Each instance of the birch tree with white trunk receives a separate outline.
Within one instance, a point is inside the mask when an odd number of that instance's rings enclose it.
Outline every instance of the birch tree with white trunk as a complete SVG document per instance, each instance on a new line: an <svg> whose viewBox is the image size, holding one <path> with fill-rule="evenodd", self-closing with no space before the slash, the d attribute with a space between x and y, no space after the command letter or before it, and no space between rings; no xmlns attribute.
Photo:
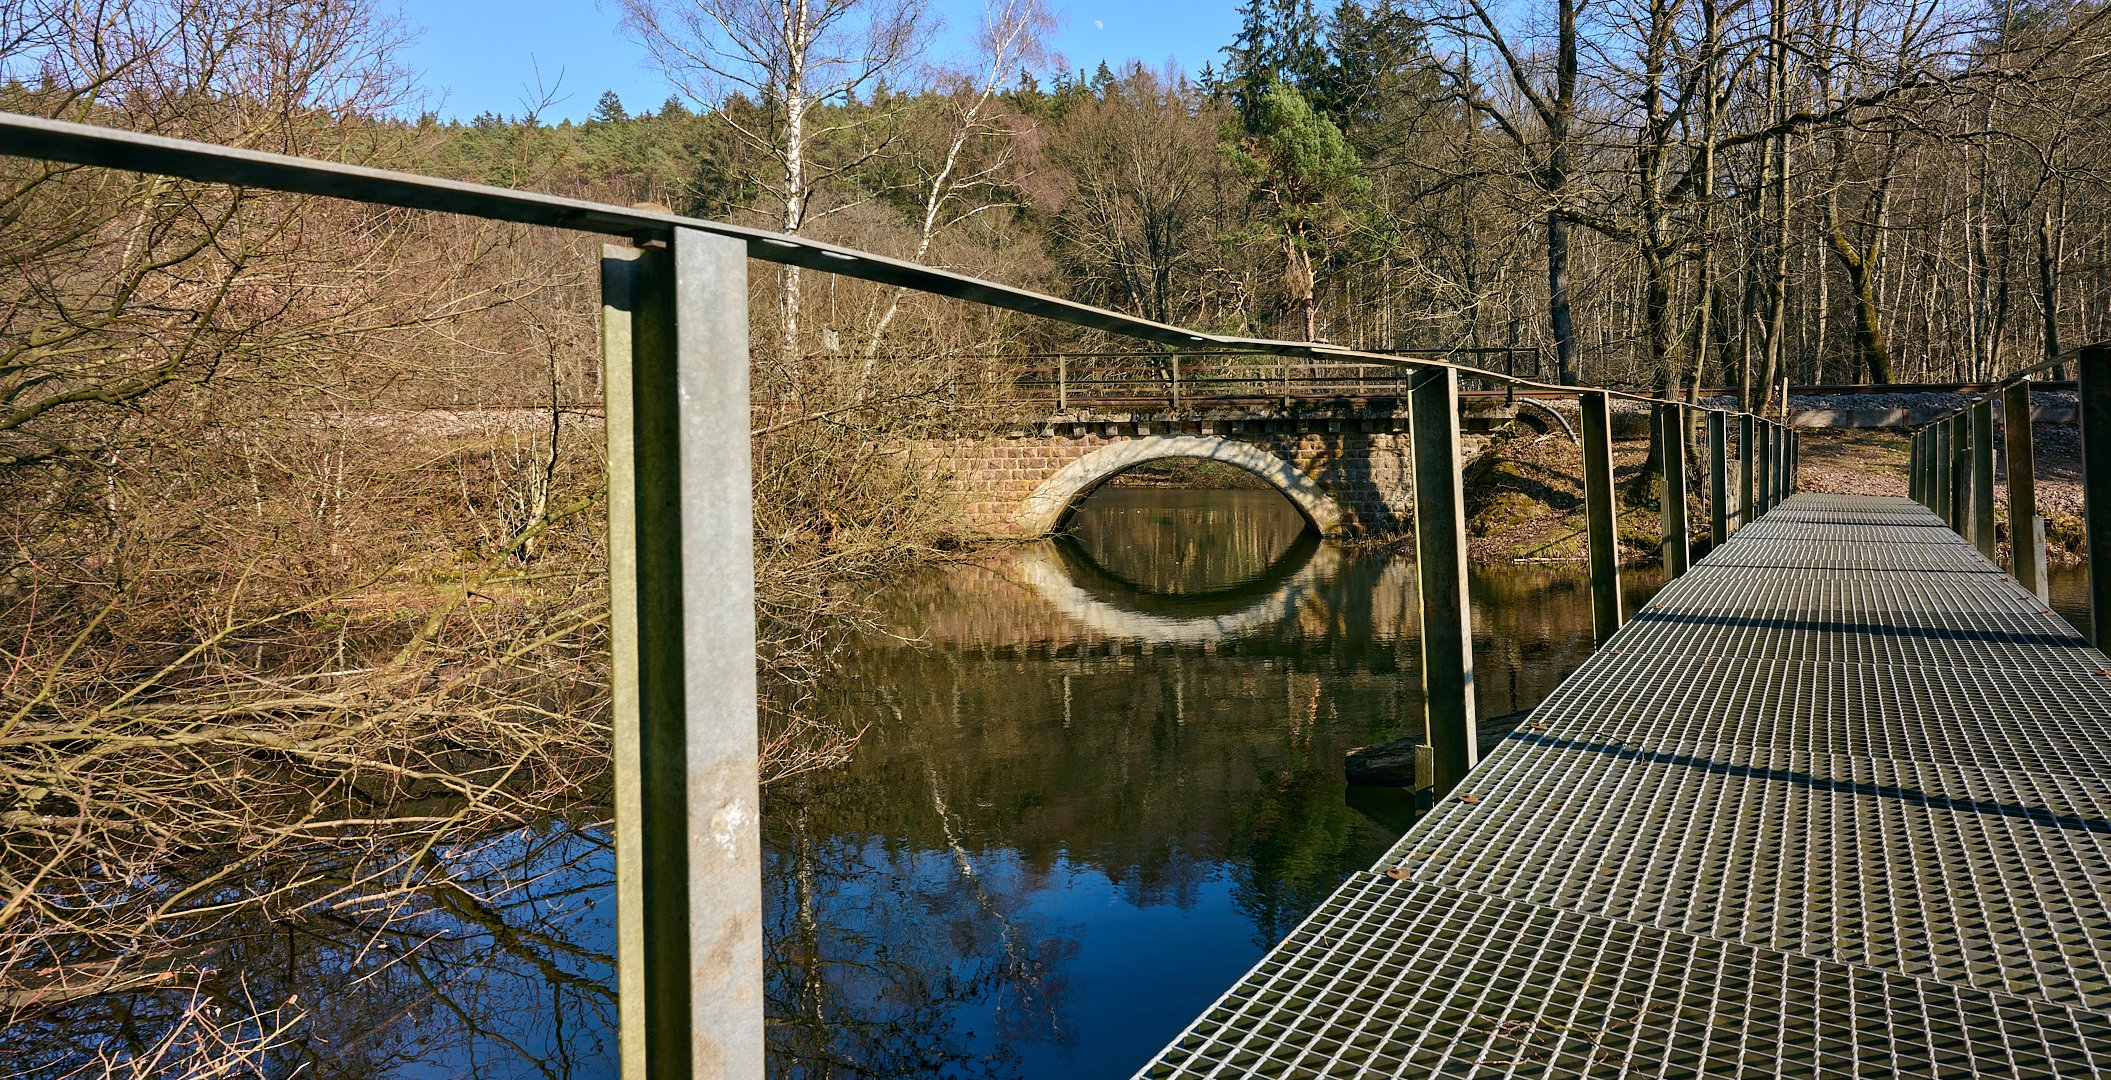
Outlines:
<svg viewBox="0 0 2111 1080"><path fill-rule="evenodd" d="M810 168L810 148L830 131L814 127L825 106L853 100L900 71L914 58L928 28L927 6L917 0L620 0L625 30L643 44L656 63L686 96L709 109L738 94L759 103L763 124L743 124L734 110L721 110L721 116L772 164L775 174L763 183L776 204L778 227L794 235L809 223L809 194L844 166L818 172ZM801 269L794 265L781 269L779 356L788 367L800 358ZM838 123L856 123L849 115Z"/></svg>

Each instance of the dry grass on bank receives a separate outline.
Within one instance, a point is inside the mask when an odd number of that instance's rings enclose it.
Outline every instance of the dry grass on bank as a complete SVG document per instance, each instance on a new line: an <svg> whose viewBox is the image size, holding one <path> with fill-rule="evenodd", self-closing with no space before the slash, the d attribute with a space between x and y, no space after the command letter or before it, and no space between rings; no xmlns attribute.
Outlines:
<svg viewBox="0 0 2111 1080"><path fill-rule="evenodd" d="M1523 432L1497 437L1469 466L1466 483L1469 547L1472 559L1491 562L1582 562L1587 556L1582 480L1583 470L1581 447L1563 435ZM1618 520L1623 562L1655 562L1660 533L1656 512L1622 504ZM1648 448L1646 442L1628 440L1613 443L1615 482L1623 490L1640 473Z"/></svg>

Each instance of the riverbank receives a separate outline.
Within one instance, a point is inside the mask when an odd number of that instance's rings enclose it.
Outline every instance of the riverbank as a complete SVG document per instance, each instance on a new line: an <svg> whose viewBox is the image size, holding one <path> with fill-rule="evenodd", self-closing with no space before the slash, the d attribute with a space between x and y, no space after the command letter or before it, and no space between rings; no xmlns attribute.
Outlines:
<svg viewBox="0 0 2111 1080"><path fill-rule="evenodd" d="M1585 559L1581 448L1562 435L1522 433L1494 440L1468 468L1466 493L1470 555L1482 562L1573 562ZM1801 490L1820 493L1906 495L1908 442L1903 433L1890 430L1802 428ZM2078 430L2070 425L2034 425L2037 507L2045 522L2049 558L2056 562L2080 562L2083 550L2080 443ZM1647 440L1614 441L1615 482L1624 495L1618 512L1622 563L1657 563L1661 536L1658 507L1631 501L1625 494L1647 457ZM2005 552L2007 536L2005 471L1996 469L1997 529ZM1694 474L1692 520L1705 523L1705 471Z"/></svg>
<svg viewBox="0 0 2111 1080"><path fill-rule="evenodd" d="M1470 558L1483 562L1580 563L1588 559L1581 446L1562 433L1541 434L1514 430L1494 437L1468 467L1465 480ZM1617 520L1622 563L1656 562L1661 533L1655 513L1641 513L1623 503ZM1647 441L1627 440L1612 443L1616 489L1624 491L1640 472L1648 450Z"/></svg>

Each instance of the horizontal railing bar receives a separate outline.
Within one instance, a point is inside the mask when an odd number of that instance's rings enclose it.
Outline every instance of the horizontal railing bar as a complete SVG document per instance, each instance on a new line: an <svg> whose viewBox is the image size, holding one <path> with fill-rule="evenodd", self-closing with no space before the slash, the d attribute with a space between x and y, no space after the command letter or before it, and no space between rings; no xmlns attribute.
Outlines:
<svg viewBox="0 0 2111 1080"><path fill-rule="evenodd" d="M2032 376L2071 363L2077 362L2083 350L2101 346L2085 345L2061 353L2054 357L2011 373L1994 383L1981 384L1978 390L1961 390L1957 392L1980 393L1985 398L2020 383L2030 380ZM1974 401L1958 407L1925 422L1917 427L1908 427L1909 432L1947 421L1967 411L1978 403ZM2078 388L2079 384L2075 380L2034 384L2033 389L2057 389Z"/></svg>
<svg viewBox="0 0 2111 1080"><path fill-rule="evenodd" d="M1978 381L1947 383L1837 384L1790 385L1788 389L1789 396L1846 396L1892 394L1976 393L2002 389L2006 383ZM2035 381L2033 390L2070 390L2076 387L2075 380L2053 381ZM1697 392L1700 397L1735 397L1739 391L1734 387L1704 387Z"/></svg>
<svg viewBox="0 0 2111 1080"><path fill-rule="evenodd" d="M1208 334L807 238L668 213L173 138L0 111L0 153L63 163L148 173L562 229L647 241L668 237L678 227L742 240L750 258L872 281L1184 349L1205 345L1243 353L1336 359L1419 369L1447 369L1524 389L1571 395L1592 388L1549 384L1447 361L1349 349L1326 344ZM1610 395L1641 402L1668 400L1607 388Z"/></svg>

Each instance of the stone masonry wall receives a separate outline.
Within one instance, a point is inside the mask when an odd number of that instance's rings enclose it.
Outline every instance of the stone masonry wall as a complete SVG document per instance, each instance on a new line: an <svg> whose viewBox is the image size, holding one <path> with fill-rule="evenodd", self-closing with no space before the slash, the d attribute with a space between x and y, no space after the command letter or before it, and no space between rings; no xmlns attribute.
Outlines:
<svg viewBox="0 0 2111 1080"><path fill-rule="evenodd" d="M1138 436L1138 430L1124 425L1111 436L1104 431L1116 425L1062 425L1060 434L1030 430L986 438L925 441L911 450L953 488L960 502L962 538L1019 538L1024 531L1015 518L1026 500L1058 471L1094 450ZM1292 462L1342 507L1345 532L1364 535L1407 530L1410 526L1412 473L1408 436L1405 431L1227 431L1220 427L1189 430L1248 443ZM1140 433L1175 434L1182 429L1162 424Z"/></svg>

